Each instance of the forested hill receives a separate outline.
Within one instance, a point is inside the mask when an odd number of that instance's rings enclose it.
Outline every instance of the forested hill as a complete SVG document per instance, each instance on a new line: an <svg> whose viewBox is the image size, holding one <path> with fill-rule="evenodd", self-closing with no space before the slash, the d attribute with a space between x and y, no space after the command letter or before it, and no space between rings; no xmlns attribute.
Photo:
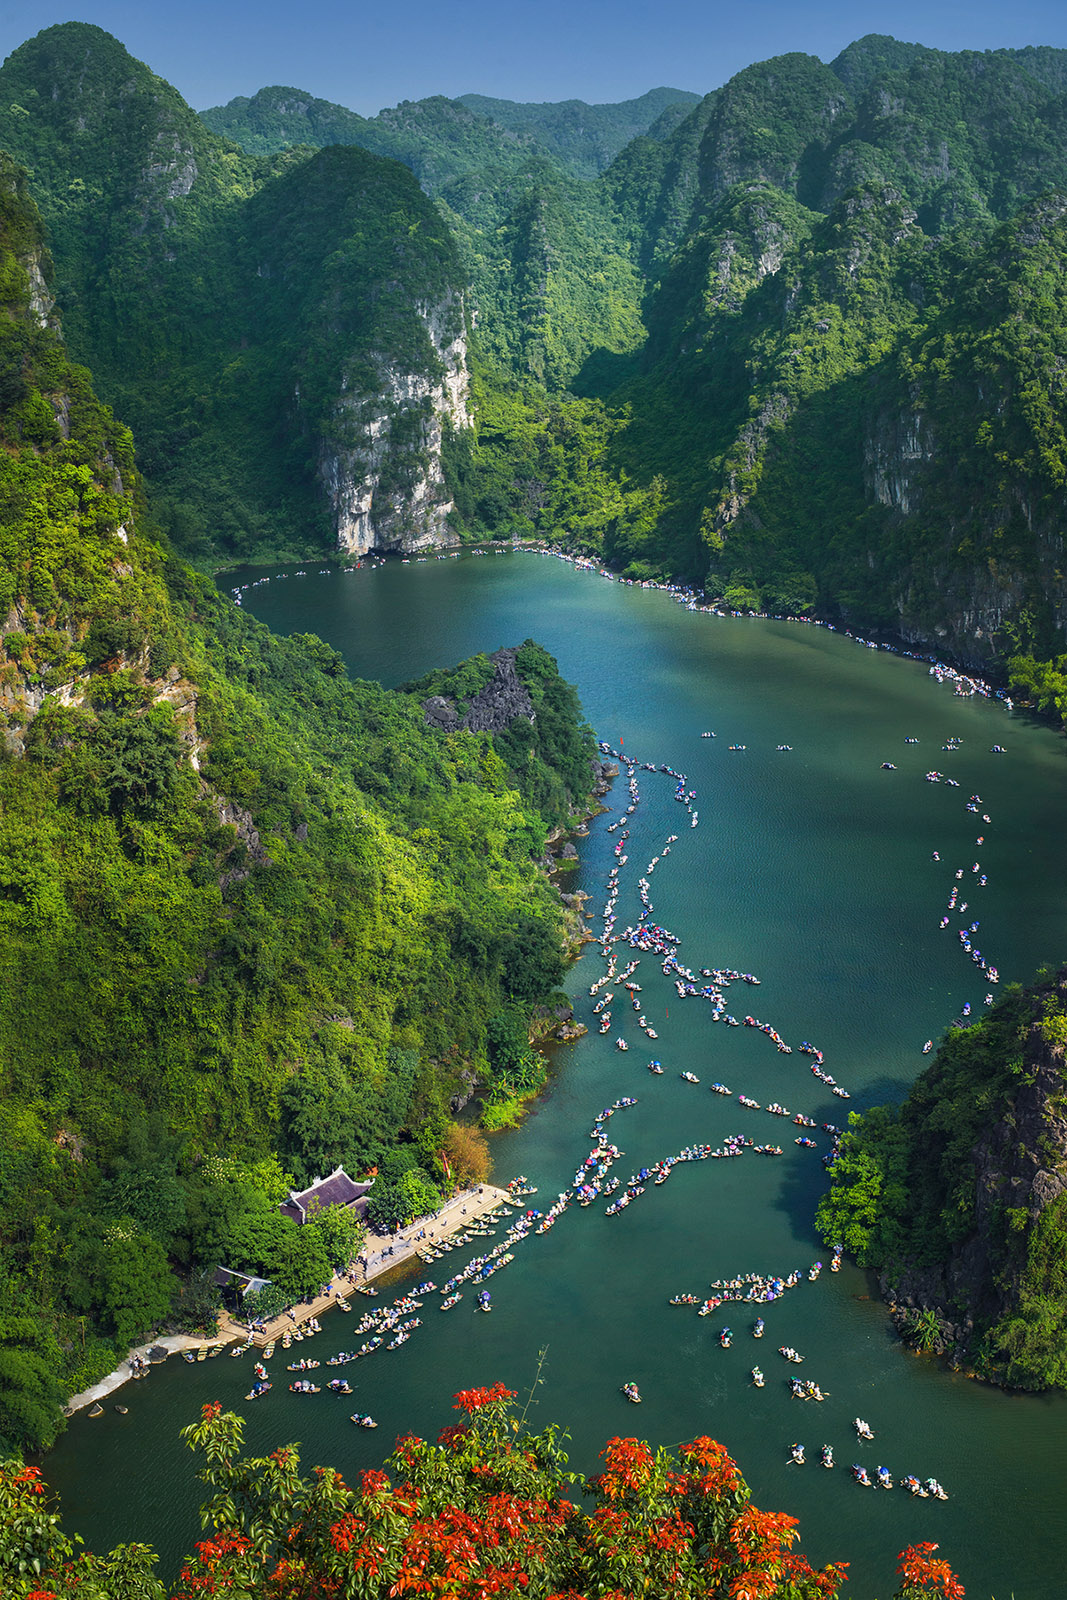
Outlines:
<svg viewBox="0 0 1067 1600"><path fill-rule="evenodd" d="M955 1361L975 1366L983 1377L1020 1389L1067 1388L1067 1123L1064 1116L1064 1068L1067 1057L1067 968L1024 991L1015 988L979 1023L952 1029L901 1107L878 1107L851 1119L827 1194L819 1208L819 1227L827 1242L841 1242L861 1263L879 1271L886 1295L897 1303L901 1331L921 1350L954 1352Z"/></svg>
<svg viewBox="0 0 1067 1600"><path fill-rule="evenodd" d="M704 101L662 147L636 142L602 179L633 228L635 247L659 280L643 310L649 333L638 372L611 394L633 417L616 441L617 462L638 482L660 486L659 509L640 534L606 540L619 563L687 571L735 605L779 610L810 606L944 647L973 662L1003 659L1022 645L1048 655L1058 647L1065 597L1055 549L1065 507L1064 396L1057 376L1067 336L1060 285L1061 207L1051 189L1067 184L1063 51L946 54L873 37L853 45L828 67L811 56L790 55L750 67Z"/></svg>
<svg viewBox="0 0 1067 1600"><path fill-rule="evenodd" d="M104 397L135 431L156 514L187 555L263 556L273 550L408 548L449 538L451 503L441 470L442 431L466 427L467 367L463 273L449 229L407 168L353 146L252 158L209 131L181 97L100 28L74 23L47 29L11 55L0 70L0 143L28 169L49 236L72 354L89 365Z"/></svg>
<svg viewBox="0 0 1067 1600"><path fill-rule="evenodd" d="M507 122L516 141L435 190L467 269L477 320L476 432L449 461L460 523L475 531L562 533L634 575L683 574L740 608L809 610L900 633L983 667L1018 659L1018 682L1049 706L1067 703L1063 626L1067 597L1057 552L1067 483L1067 417L1059 371L1067 357L1060 192L1067 192L1067 53L1048 48L951 53L868 35L828 64L798 53L751 65L686 112L674 105L657 127L633 139L595 180L576 183L539 149L559 108L503 108L469 95L464 103Z"/></svg>
<svg viewBox="0 0 1067 1600"><path fill-rule="evenodd" d="M0 172L0 1448L46 1446L56 1435L63 1395L98 1378L148 1329L199 1325L212 1308L211 1272L219 1262L264 1273L287 1300L316 1287L353 1242L326 1225L299 1230L276 1212L286 1186L345 1164L354 1175L378 1165L374 1201L384 1221L435 1207L445 1150L455 1172L483 1171L484 1153L449 1111L480 1079L498 1107L536 1086L540 1060L527 1047L527 1020L558 982L573 923L538 865L547 836L587 802L594 741L552 659L530 640L508 654L523 738L428 725L421 697L348 680L340 656L312 635L276 639L167 550L147 512L129 433L95 397L87 371L69 361L58 330L51 266L24 174L4 155ZM481 658L440 679L455 696L494 673Z"/></svg>
<svg viewBox="0 0 1067 1600"><path fill-rule="evenodd" d="M635 577L680 575L739 609L803 610L894 633L984 669L1007 670L1043 705L1067 707L1067 586L1058 552L1067 492L1067 321L1062 270L1067 162L1067 52L1046 48L949 53L871 35L827 63L798 52L751 65L688 109L673 103L594 177L578 178L551 143L574 125L565 107L496 107L497 124L462 102L431 98L365 120L292 89L268 90L226 112L262 154L250 155L210 130L176 94L99 29L67 23L26 43L0 68L0 142L28 167L50 234L73 352L90 363L103 395L134 428L153 508L177 546L202 561L313 549L410 549L451 540L533 534L568 541ZM629 106L587 108L619 130L629 115L654 115L658 90ZM352 144L282 148L305 129L310 140L379 140L380 155Z"/></svg>
<svg viewBox="0 0 1067 1600"><path fill-rule="evenodd" d="M384 109L371 119L295 88L273 86L199 113L207 126L253 154L271 154L295 145L358 144L378 154L393 156L411 167L431 194L459 175L519 159L531 150L554 159L565 173L578 178L593 178L635 137L649 133L662 138L701 96L688 91L658 88L630 101L592 105L579 100L529 105L469 93L452 100L437 96Z"/></svg>
<svg viewBox="0 0 1067 1600"><path fill-rule="evenodd" d="M530 153L548 155L533 138L495 124L460 101L434 95L420 101L406 101L369 119L340 105L317 98L295 87L271 86L199 113L205 126L252 155L269 156L299 146L357 145L375 154L396 159L413 171L428 194L437 195L452 181L474 170L519 167Z"/></svg>

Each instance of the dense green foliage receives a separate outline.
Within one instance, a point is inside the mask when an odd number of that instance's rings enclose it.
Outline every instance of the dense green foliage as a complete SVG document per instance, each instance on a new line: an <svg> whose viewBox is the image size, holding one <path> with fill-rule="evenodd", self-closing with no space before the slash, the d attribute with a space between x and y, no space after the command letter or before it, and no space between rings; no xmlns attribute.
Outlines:
<svg viewBox="0 0 1067 1600"><path fill-rule="evenodd" d="M1067 1016L1063 975L1030 991L1013 990L976 1026L951 1030L900 1108L879 1107L852 1117L818 1213L819 1230L828 1242L841 1242L861 1263L878 1271L918 1309L907 1328L918 1344L939 1345L938 1316L961 1326L957 1345L984 1375L1017 1388L1067 1387L1067 1203L1054 1178L1064 1159L1061 1137Z"/></svg>
<svg viewBox="0 0 1067 1600"><path fill-rule="evenodd" d="M408 170L357 148L303 149L264 159L250 157L210 132L181 99L98 27L67 24L46 30L11 55L0 71L0 144L26 166L47 225L69 346L90 366L102 394L133 429L157 514L177 545L190 555L248 555L331 545L333 538L321 476L323 454L348 442L358 425L341 404L342 394L379 396L389 369L436 378L440 366L425 321L430 307L461 331L459 263L447 228ZM418 455L418 443L395 428L390 442L393 479Z"/></svg>
<svg viewBox="0 0 1067 1600"><path fill-rule="evenodd" d="M629 141L648 132L661 139L699 96L687 91L660 88L628 102L591 106L577 100L550 104L522 104L469 93L452 101L439 95L385 109L371 119L292 87L273 86L199 113L207 127L254 155L269 155L300 145L353 144L400 161L413 170L428 193L435 194L469 172L521 163L528 153L550 156L564 173L587 179L602 171Z"/></svg>
<svg viewBox="0 0 1067 1600"><path fill-rule="evenodd" d="M289 1301L315 1290L358 1241L339 1216L319 1214L300 1230L277 1212L287 1187L343 1163L357 1173L378 1162L412 1215L436 1202L450 1095L465 1069L491 1076L490 1025L504 1011L526 1019L562 973L563 907L535 862L550 827L562 824L591 788L591 737L550 656L529 642L515 663L538 712L524 743L426 727L419 697L347 680L340 656L312 635L276 640L154 538L125 429L116 424L31 302L31 272L43 292L40 226L21 174L0 164L0 341L8 380L0 420L3 663L0 672L0 1328L0 1436L10 1445L47 1445L57 1430L56 1395L98 1376L132 1340L170 1318L190 1325L211 1312L203 1274L220 1262L266 1275Z"/></svg>
<svg viewBox="0 0 1067 1600"><path fill-rule="evenodd" d="M385 1471L365 1470L351 1489L334 1468L319 1468L304 1478L296 1445L283 1446L264 1459L245 1456L243 1420L213 1403L183 1432L209 1496L200 1514L205 1537L183 1563L176 1585L163 1586L151 1550L131 1544L101 1556L77 1550L50 1504L38 1470L0 1461L0 1580L13 1600L186 1600L206 1595L245 1600L361 1600L417 1594L476 1600L519 1594L536 1600L677 1595L678 1600L834 1600L847 1576L846 1562L815 1569L793 1546L798 1536L796 1518L758 1510L733 1460L719 1443L705 1436L656 1453L636 1439L611 1438L602 1453L603 1470L588 1481L568 1470L564 1435L553 1425L534 1436L524 1428L530 1402L519 1416L510 1415L515 1393L500 1383L456 1394L454 1409L463 1415L431 1444L409 1435L399 1440ZM901 1552L895 1600L963 1600L964 1589L932 1543Z"/></svg>
<svg viewBox="0 0 1067 1600"><path fill-rule="evenodd" d="M383 1168L375 1208L393 1221L431 1203L461 1070L473 1064L491 1090L488 1116L505 1120L539 1079L524 1029L561 972L562 911L532 862L588 786L589 735L550 658L528 641L518 660L537 718L490 735L431 731L419 698L474 695L492 668L484 657L394 694L347 680L339 657L314 637L275 640L174 557L325 549L333 526L325 464L380 440L379 484L413 500L435 449L428 390L444 380L444 349L469 334L472 428L444 426L441 459L461 535L558 537L636 577L682 574L739 607L846 614L980 657L1011 657L1015 686L1047 711L1067 709L1060 544L1067 475L1067 221L1063 51L946 54L871 36L829 64L794 54L750 67L690 110L671 104L596 177L583 178L654 104L602 109L579 138L572 107L472 107L434 98L365 119L283 89L224 110L257 146L232 146L101 29L66 23L31 39L0 68L0 145L0 186L0 711L9 759L0 769L0 1055L5 1326L12 1328L11 1384L36 1416L40 1354L54 1340L65 1382L87 1376L179 1294L189 1319L204 1315L203 1267L225 1257L297 1292L350 1242L312 1228L298 1250L275 1212L279 1191L337 1165ZM938 1226L894 1236L902 1166L914 1159L907 1113L870 1117L842 1158L836 1195L851 1171L853 1213L835 1219L856 1251L929 1264L958 1244L960 1149L939 1174L906 1178ZM1057 1291L1039 1291L1007 1333L1007 1301L984 1312L990 1370L1058 1372ZM48 323L55 294L76 353L138 442L100 402ZM1055 1205L1033 1233L1034 1284L1054 1254Z"/></svg>
<svg viewBox="0 0 1067 1600"><path fill-rule="evenodd" d="M628 143L643 135L662 140L701 97L689 91L660 87L628 101L591 105L579 99L553 103L518 103L471 93L459 97L460 103L502 127L530 135L574 176L589 179L602 172Z"/></svg>
<svg viewBox="0 0 1067 1600"><path fill-rule="evenodd" d="M526 187L469 176L448 203L482 315L477 340L489 367L476 392L476 436L457 473L456 504L470 528L561 534L635 576L681 574L742 608L832 613L938 641L974 661L1019 656L1017 685L1048 706L1062 693L1061 575L1057 550L1063 510L1065 310L1062 297L1063 203L1047 189L1067 182L1062 116L1065 53L1047 50L948 55L872 35L828 65L798 54L755 65L706 98L662 138L636 138L595 182L571 192L531 164ZM600 313L585 303L580 285L595 278ZM500 367L524 376L502 384Z"/></svg>
<svg viewBox="0 0 1067 1600"><path fill-rule="evenodd" d="M252 155L269 156L297 147L322 148L332 145L359 146L376 155L391 158L410 168L428 194L435 195L469 173L496 166L506 171L519 166L536 147L533 141L496 126L459 101L436 95L417 102L406 101L369 118L291 87L273 86L200 113L205 126Z"/></svg>
<svg viewBox="0 0 1067 1600"><path fill-rule="evenodd" d="M405 103L369 120L291 89L270 89L207 114L207 124L98 28L52 27L14 53L0 73L0 140L29 166L49 229L73 346L136 435L155 510L178 547L201 557L320 547L331 537L326 462L365 439L367 419L342 396L373 396L385 419L382 481L404 502L432 464L424 401L401 416L386 395L399 374L436 383L442 370L424 312L436 306L437 337L470 332L473 428L445 426L440 456L460 535L561 537L636 576L675 574L706 585L732 606L836 614L933 640L973 660L1019 659L1019 686L1050 706L1060 691L1062 580L1057 554L1065 481L1063 248L1067 150L1062 111L1067 55L1048 48L950 54L874 35L857 41L829 65L797 53L753 65L691 107L659 91L622 107L518 106L473 96ZM432 205L396 161L417 173Z"/></svg>
<svg viewBox="0 0 1067 1600"><path fill-rule="evenodd" d="M552 829L564 828L573 812L574 798L588 787L589 764L596 748L592 730L583 722L576 690L560 678L553 658L533 640L526 640L515 655L515 668L532 700L534 724L517 717L505 730L492 735L492 746L505 763L509 781ZM483 654L470 659L461 668L440 670L403 685L404 691L422 700L442 694L455 702L459 711L490 682L494 674L491 659ZM543 848L543 840L530 843L533 854Z"/></svg>

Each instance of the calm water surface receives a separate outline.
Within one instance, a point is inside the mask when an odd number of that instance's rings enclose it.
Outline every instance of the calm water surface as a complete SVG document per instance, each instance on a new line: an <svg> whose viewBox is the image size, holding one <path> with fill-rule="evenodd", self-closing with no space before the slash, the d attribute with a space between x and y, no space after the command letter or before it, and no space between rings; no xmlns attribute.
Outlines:
<svg viewBox="0 0 1067 1600"><path fill-rule="evenodd" d="M649 1046L618 999L612 1031L556 1053L549 1090L522 1128L494 1140L498 1177L526 1172L547 1205L588 1151L592 1115L622 1093L640 1098L610 1124L622 1176L697 1139L717 1143L731 1130L784 1143L785 1156L685 1165L620 1216L605 1218L602 1205L568 1212L550 1234L526 1241L494 1283L494 1315L473 1315L471 1293L446 1317L428 1297L423 1326L405 1348L349 1367L358 1406L380 1419L376 1434L352 1429L344 1400L288 1395L279 1369L267 1401L245 1409L253 1451L301 1439L306 1464L378 1465L402 1430L433 1436L448 1419L455 1390L500 1378L525 1393L546 1350L532 1421L568 1423L572 1464L589 1472L609 1435L637 1431L658 1445L709 1432L735 1453L760 1505L797 1514L811 1560L848 1559L856 1600L892 1594L896 1552L912 1540L938 1540L972 1595L1049 1600L1064 1593L1067 1406L1061 1398L1006 1396L911 1356L898 1344L865 1276L851 1267L798 1288L767 1312L767 1338L754 1344L749 1313L735 1305L705 1319L665 1303L675 1291L705 1292L709 1279L751 1271L784 1273L826 1254L810 1225L823 1174L818 1155L792 1144L793 1127L708 1093L711 1080L827 1121L903 1093L922 1065L920 1048L969 1002L980 1012L986 984L939 919L958 865L982 949L1007 983L1067 954L1064 742L987 701L957 699L919 664L872 651L818 628L689 614L663 596L609 583L550 558L511 554L274 579L247 593L245 606L278 631L315 631L343 652L352 672L392 685L473 653L537 637L576 684L596 732L641 759L684 769L697 792L701 826L691 831L668 778L643 774L618 909L621 927L639 915L636 880L670 831L681 837L651 878L656 919L682 936L680 959L690 967L729 965L760 975L760 989L733 988L729 1010L757 1012L793 1044L812 1039L853 1098L847 1105L754 1030L713 1026L708 1006L680 1001L650 956L636 973L666 1073L648 1075ZM154 1542L171 1565L195 1536L199 1493L176 1433L208 1398L240 1407L250 1368L225 1358L192 1368L173 1360L121 1394L130 1414L76 1419L47 1465L71 1524L97 1545L136 1537ZM953 1498L945 1505L857 1488L846 1471L854 1459L941 1479ZM605 828L626 803L623 780L584 845L578 882L601 907L615 838ZM823 1406L791 1400L777 1345L794 1344L830 1398ZM604 969L592 946L568 978L579 1018L592 1023L588 986ZM787 1465L792 1440L833 1445L839 1470ZM314 1349L320 1359L355 1342L353 1319L334 1315ZM624 1378L638 1381L646 1403L635 1415L617 1392ZM861 1457L850 1423L859 1414L877 1431ZM922 781L931 766L959 779L959 789ZM440 1283L467 1258L457 1253L433 1273ZM977 890L969 867L979 857L990 883ZM976 790L991 825L964 810ZM715 1335L727 1319L736 1337L724 1352ZM768 1376L761 1392L748 1379L757 1358ZM631 1040L625 1056L611 1046L620 1030ZM964 741L955 755L941 749L950 734Z"/></svg>

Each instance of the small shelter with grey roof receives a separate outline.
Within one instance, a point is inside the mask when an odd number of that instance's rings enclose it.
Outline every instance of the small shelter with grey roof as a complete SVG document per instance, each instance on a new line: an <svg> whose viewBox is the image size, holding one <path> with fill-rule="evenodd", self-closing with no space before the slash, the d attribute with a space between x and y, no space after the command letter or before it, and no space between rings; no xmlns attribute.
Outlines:
<svg viewBox="0 0 1067 1600"><path fill-rule="evenodd" d="M215 1270L213 1282L221 1290L223 1300L229 1309L237 1311L248 1295L257 1293L269 1286L271 1280L220 1266Z"/></svg>

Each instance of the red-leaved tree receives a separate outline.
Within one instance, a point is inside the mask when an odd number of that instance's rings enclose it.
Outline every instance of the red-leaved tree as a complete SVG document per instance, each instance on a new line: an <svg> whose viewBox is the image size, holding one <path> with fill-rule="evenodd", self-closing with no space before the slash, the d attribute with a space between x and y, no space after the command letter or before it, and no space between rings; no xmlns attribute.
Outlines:
<svg viewBox="0 0 1067 1600"><path fill-rule="evenodd" d="M293 1445L259 1458L243 1455L243 1422L212 1404L182 1434L201 1459L200 1477L210 1492L201 1514L205 1535L169 1589L158 1580L151 1551L131 1544L100 1558L81 1551L64 1535L36 1468L0 1463L0 1591L6 1600L410 1600L484 1600L517 1595L526 1600L619 1600L669 1596L671 1600L834 1600L846 1576L842 1562L815 1570L796 1549L796 1519L756 1509L734 1461L716 1441L699 1437L673 1455L633 1439L612 1438L602 1452L603 1470L589 1481L569 1471L557 1428L530 1435L511 1414L512 1393L499 1383L456 1395L462 1419L444 1429L434 1444L409 1435L399 1439L386 1470L364 1471L351 1487L331 1468L316 1468L305 1478ZM964 1590L931 1544L902 1552L897 1600L961 1600Z"/></svg>

